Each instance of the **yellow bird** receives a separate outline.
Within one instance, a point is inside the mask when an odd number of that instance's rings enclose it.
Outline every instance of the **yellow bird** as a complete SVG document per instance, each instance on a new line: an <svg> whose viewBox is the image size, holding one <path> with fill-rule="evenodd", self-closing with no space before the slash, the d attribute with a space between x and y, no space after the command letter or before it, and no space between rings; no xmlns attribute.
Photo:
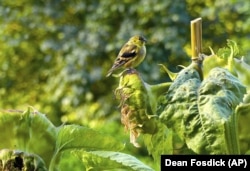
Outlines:
<svg viewBox="0 0 250 171"><path fill-rule="evenodd" d="M108 77L112 74L114 70L116 70L120 68L128 68L130 69L135 67L139 65L144 59L146 55L146 49L145 44L147 40L142 36L140 36L136 35L136 36L131 37L128 41L121 49L116 59L115 60L113 65L106 76L107 77Z"/></svg>

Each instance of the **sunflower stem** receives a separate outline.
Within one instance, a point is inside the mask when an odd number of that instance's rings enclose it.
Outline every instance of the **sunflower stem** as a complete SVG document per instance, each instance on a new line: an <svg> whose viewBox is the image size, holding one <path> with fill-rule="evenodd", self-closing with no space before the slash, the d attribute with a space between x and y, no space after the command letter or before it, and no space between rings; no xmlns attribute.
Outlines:
<svg viewBox="0 0 250 171"><path fill-rule="evenodd" d="M202 52L202 19L200 18L198 18L191 21L191 43L192 55L192 59L194 58L198 58L199 56Z"/></svg>

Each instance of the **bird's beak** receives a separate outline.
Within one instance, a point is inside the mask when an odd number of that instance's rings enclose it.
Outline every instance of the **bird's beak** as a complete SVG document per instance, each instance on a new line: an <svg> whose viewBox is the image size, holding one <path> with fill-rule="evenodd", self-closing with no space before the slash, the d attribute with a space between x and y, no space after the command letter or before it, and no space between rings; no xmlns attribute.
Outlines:
<svg viewBox="0 0 250 171"><path fill-rule="evenodd" d="M145 37L141 36L140 36L139 40L146 42L147 42L147 39Z"/></svg>

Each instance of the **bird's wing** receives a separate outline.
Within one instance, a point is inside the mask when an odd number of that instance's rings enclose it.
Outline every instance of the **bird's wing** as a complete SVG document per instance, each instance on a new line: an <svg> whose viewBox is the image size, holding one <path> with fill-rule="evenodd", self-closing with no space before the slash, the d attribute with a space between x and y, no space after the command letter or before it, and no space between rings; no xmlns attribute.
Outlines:
<svg viewBox="0 0 250 171"><path fill-rule="evenodd" d="M135 45L130 45L126 44L122 49L120 53L119 52L119 56L123 57L124 58L128 58L128 61L131 57L132 58L136 56L138 52L136 51L138 51L138 47Z"/></svg>
<svg viewBox="0 0 250 171"><path fill-rule="evenodd" d="M113 65L112 69L115 69L123 65L129 61L134 57L137 55L137 46L135 45L131 45L125 44L119 53Z"/></svg>

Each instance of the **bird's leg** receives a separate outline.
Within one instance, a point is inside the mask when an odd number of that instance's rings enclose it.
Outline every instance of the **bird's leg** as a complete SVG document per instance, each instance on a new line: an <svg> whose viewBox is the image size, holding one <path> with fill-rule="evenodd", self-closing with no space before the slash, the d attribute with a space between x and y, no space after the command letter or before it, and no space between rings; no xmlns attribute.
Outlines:
<svg viewBox="0 0 250 171"><path fill-rule="evenodd" d="M124 70L116 77L120 76L119 77L123 75L124 74L134 74L138 73L136 69L132 68L128 68Z"/></svg>
<svg viewBox="0 0 250 171"><path fill-rule="evenodd" d="M127 71L130 75L131 74L137 73L136 69L132 68L128 68Z"/></svg>

